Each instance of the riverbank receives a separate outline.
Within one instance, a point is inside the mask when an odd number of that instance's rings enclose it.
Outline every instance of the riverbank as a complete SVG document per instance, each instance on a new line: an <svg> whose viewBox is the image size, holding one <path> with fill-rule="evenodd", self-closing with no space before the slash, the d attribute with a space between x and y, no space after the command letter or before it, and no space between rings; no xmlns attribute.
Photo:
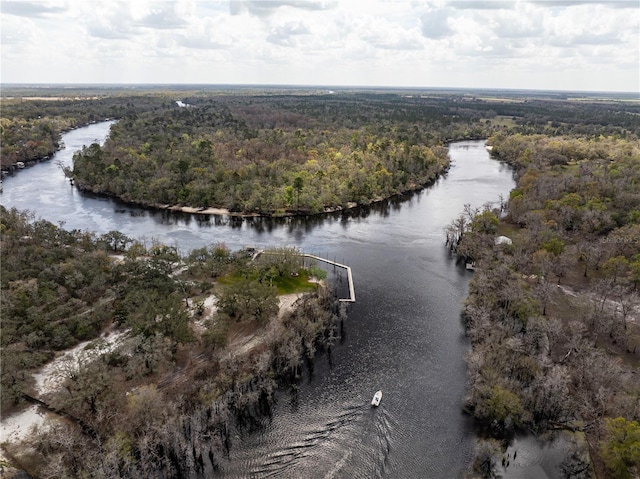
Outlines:
<svg viewBox="0 0 640 479"><path fill-rule="evenodd" d="M65 149L66 147L65 143L61 139L55 144L55 148L52 149L45 154L29 159L16 160L12 163L7 164L4 160L0 171L0 176L3 177L10 175L14 175L37 164L51 160L55 154ZM66 133L103 122L111 122L118 121L111 118L105 118L95 121L93 120L79 123L59 129L59 130L54 133L60 138ZM3 148L14 147L14 145L10 145L4 144Z"/></svg>
<svg viewBox="0 0 640 479"><path fill-rule="evenodd" d="M313 361L313 374L309 374L290 392L279 392L268 416L253 433L236 438L224 468L230 478L270 474L276 477L322 477L337 469L335 451L351 450L349 460L341 462L337 474L368 477L372 470L394 477L450 478L470 463L475 434L468 419L459 412L467 378L463 357L469 351L458 316L470 275L454 267L442 250L442 230L467 202L477 206L507 194L513 185L511 170L488 158L481 141L450 145L452 168L431 186L421 192L352 213L289 221L243 221L241 225L208 217L132 208L92 195L84 195L68 185L53 162L42 163L7 181L2 201L8 208L29 209L39 218L80 231L93 231L99 237L115 230L148 246L157 242L178 247L182 253L222 244L236 251L247 245L268 246L287 244L350 265L357 276L358 302L349 309L349 318L331 352ZM67 150L59 153L67 165L72 151L107 132L94 126L66 135ZM371 415L370 398L379 388L386 392L382 407ZM344 277L341 292L347 292Z"/></svg>
<svg viewBox="0 0 640 479"><path fill-rule="evenodd" d="M246 425L260 422L270 409L275 389L296 380L305 361L313 359L315 351L333 345L337 323L344 311L335 295L322 285L309 281L310 275L323 276L310 264L306 270L295 249L283 249L255 256L230 251L219 245L182 258L172 248L156 244L145 252L138 245L106 244L95 236L75 230L70 232L45 222L31 222L28 214L2 208L2 262L9 272L3 275L3 297L8 306L3 321L2 377L3 401L14 408L20 401L37 405L1 422L4 456L33 476L78 477L101 463L103 477L112 477L121 466L98 458L111 457L130 464L131 477L145 476L144 471L184 471L212 475ZM217 445L203 440L197 432L183 434L184 421L203 426L202 434L215 435L221 440ZM195 457L184 456L184 447L192 451L207 447ZM196 458L209 456L209 464L192 465ZM278 298L278 291L296 293ZM131 448L116 446L123 439ZM70 441L75 444L71 450L62 445ZM135 459L129 456L129 449L136 450ZM182 443L176 446L174 437L181 437ZM36 315L40 323L28 320ZM58 294L43 294L54 289Z"/></svg>
<svg viewBox="0 0 640 479"><path fill-rule="evenodd" d="M563 463L602 476L615 471L628 478L638 474L637 442L619 439L640 433L635 402L640 339L638 280L638 217L628 213L637 206L638 181L638 141L611 137L596 140L579 137L509 136L498 135L490 139L494 156L517 166L517 184L507 205L506 214L490 208L466 211L448 230L457 234L458 253L477 263L463 315L473 350L468 358L470 386L465 405L467 411L487 427L495 438L504 439L519 430L528 430L540 435L552 429L583 432L586 441L572 450ZM485 441L484 459L475 465L488 464L492 461ZM595 213L594 206L607 204ZM503 236L510 241L496 241Z"/></svg>
<svg viewBox="0 0 640 479"><path fill-rule="evenodd" d="M74 186L80 191L92 195L115 200L123 204L139 208L161 211L170 211L203 216L225 216L239 219L248 218L273 218L308 217L327 215L373 206L394 199L402 199L419 192L431 186L440 178L448 172L451 166L449 160L428 182L414 186L403 191L384 198L376 198L363 203L348 202L346 206L324 207L323 211L316 212L297 210L284 210L266 213L233 211L227 208L217 207L199 207L169 204L147 203L128 200L121 197L103 192L97 192L76 182Z"/></svg>
<svg viewBox="0 0 640 479"><path fill-rule="evenodd" d="M218 445L210 445L208 464L194 465L200 473L213 474L236 438L248 424L258 423L269 411L275 389L288 386L298 380L297 370L316 347L325 348L328 344L322 338L334 327L330 306L326 314L318 316L324 308L329 306L326 288L319 284L315 293L305 295L297 293L280 296L278 312L266 325L236 324L229 330L228 343L213 356L197 343L206 342L207 323L216 322L217 309L215 296L203 299L203 309L193 316L192 328L198 340L196 344L181 344L175 353L176 365L126 389L115 387L131 401L135 398L162 395L164 405L172 404L171 410L178 408L185 413L187 406L183 401L199 403L203 395L208 398L203 404L212 418L206 433L219 437ZM105 338L81 343L71 350L60 352L56 359L34 374L36 380L35 393L47 407L34 405L21 412L4 418L0 424L3 439L0 466L8 474L23 470L35 476L51 469L44 464L53 458L51 447L43 449L42 442L55 441L57 435L64 434L68 440L84 442L73 455L76 464L85 464L84 456L105 453L94 449L92 438L101 428L92 421L86 424L93 433L88 434L57 420L59 416L50 405L58 402L57 395L65 394L59 387L70 379L66 372L76 369L82 375L82 369L101 363L108 357L119 357L131 350L131 344L138 341L130 331L114 331ZM291 332L308 330L309 308L314 311L313 323L324 327L316 328L312 336L305 335L303 342L311 349L298 347L302 337ZM168 465L146 463L141 458L137 465L142 470L157 466L166 474ZM112 420L130 412L125 408L110 410ZM203 412L190 405L192 421ZM196 437L185 437L186 442L194 442L190 449L198 447ZM82 421L59 410L72 423ZM145 420L145 427L154 428L154 418ZM184 470L189 462L198 458L193 456L177 468ZM208 380L200 376L207 370ZM109 436L109 432L102 430L100 434ZM298 309L308 311L301 314Z"/></svg>

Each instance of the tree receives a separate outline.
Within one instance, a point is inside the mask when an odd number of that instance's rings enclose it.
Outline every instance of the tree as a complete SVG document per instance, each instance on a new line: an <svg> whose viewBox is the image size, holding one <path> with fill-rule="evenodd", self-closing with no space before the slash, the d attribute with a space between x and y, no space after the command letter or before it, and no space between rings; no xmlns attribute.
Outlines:
<svg viewBox="0 0 640 479"><path fill-rule="evenodd" d="M294 178L293 184L293 188L296 190L297 194L297 209L299 209L300 205L300 194L304 186L304 180L302 176L297 174Z"/></svg>
<svg viewBox="0 0 640 479"><path fill-rule="evenodd" d="M132 245L128 249L125 255L128 259L135 260L140 257L145 255L147 251L145 247L142 243L138 241L134 241Z"/></svg>
<svg viewBox="0 0 640 479"><path fill-rule="evenodd" d="M636 421L629 421L622 417L605 420L606 434L606 438L603 442L601 447L602 457L608 470L618 479L629 479L636 477L640 474L640 424Z"/></svg>
<svg viewBox="0 0 640 479"><path fill-rule="evenodd" d="M292 205L293 201L293 186L289 185L284 188L284 198L287 205Z"/></svg>
<svg viewBox="0 0 640 479"><path fill-rule="evenodd" d="M625 280L630 267L629 262L625 257L620 255L607 259L602 265L602 269L604 273L611 278L615 284L618 280Z"/></svg>
<svg viewBox="0 0 640 479"><path fill-rule="evenodd" d="M476 447L477 451L473 464L473 469L480 474L482 478L491 478L496 477L496 473L497 459L501 451L500 443L494 439L481 439Z"/></svg>
<svg viewBox="0 0 640 479"><path fill-rule="evenodd" d="M100 239L106 243L113 252L118 252L125 251L128 244L133 242L133 240L124 234L115 230L113 230L101 235Z"/></svg>
<svg viewBox="0 0 640 479"><path fill-rule="evenodd" d="M632 259L629 265L630 269L630 278L634 285L634 289L638 290L638 285L640 282L640 254L636 254Z"/></svg>
<svg viewBox="0 0 640 479"><path fill-rule="evenodd" d="M61 160L59 159L55 161L56 166L60 168L64 175L66 179L72 179L73 177L73 172L72 168L64 164L65 163Z"/></svg>
<svg viewBox="0 0 640 479"><path fill-rule="evenodd" d="M128 340L123 348L128 358L126 364L123 368L127 379L137 379L147 375L153 374L170 363L172 354L172 350L175 346L174 341L158 333L149 336L139 335Z"/></svg>
<svg viewBox="0 0 640 479"><path fill-rule="evenodd" d="M70 409L72 413L86 420L97 415L98 411L106 402L109 395L113 394L111 381L113 381L103 355L109 346L102 341L97 341L91 349L85 349L74 354L68 354L65 359L59 364L57 372L58 377L63 380L64 388L68 394L63 400L63 406Z"/></svg>
<svg viewBox="0 0 640 479"><path fill-rule="evenodd" d="M552 254L556 257L560 255L564 251L565 247L565 243L559 238L555 237L545 242L541 245L544 250Z"/></svg>
<svg viewBox="0 0 640 479"><path fill-rule="evenodd" d="M578 260L584 263L584 271L583 276L587 278L589 267L597 269L600 267L600 263L605 255L605 250L602 243L585 241L583 240L578 243L577 248Z"/></svg>
<svg viewBox="0 0 640 479"><path fill-rule="evenodd" d="M274 267L278 276L286 276L299 271L302 261L299 253L297 250L290 248L274 248L265 251L258 257L254 263L256 264L259 271L269 270Z"/></svg>
<svg viewBox="0 0 640 479"><path fill-rule="evenodd" d="M497 422L501 427L518 424L523 411L522 405L519 397L515 394L501 386L495 386L491 388L490 395L486 402L490 419Z"/></svg>
<svg viewBox="0 0 640 479"><path fill-rule="evenodd" d="M309 274L313 277L320 281L324 280L327 276L327 274L326 270L314 265L315 266L310 266L308 269Z"/></svg>
<svg viewBox="0 0 640 479"><path fill-rule="evenodd" d="M278 312L279 304L275 287L249 279L241 279L224 288L218 299L218 307L220 311L233 318L237 321L244 321L256 319L261 325Z"/></svg>
<svg viewBox="0 0 640 479"><path fill-rule="evenodd" d="M487 210L475 215L473 219L471 225L472 231L480 233L489 234L494 234L497 230L499 223L498 219L491 211Z"/></svg>

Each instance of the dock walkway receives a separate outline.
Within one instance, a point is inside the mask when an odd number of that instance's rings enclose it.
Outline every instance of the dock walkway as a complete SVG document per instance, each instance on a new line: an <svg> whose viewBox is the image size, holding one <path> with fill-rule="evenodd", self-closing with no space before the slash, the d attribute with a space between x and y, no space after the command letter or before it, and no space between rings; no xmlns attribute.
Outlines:
<svg viewBox="0 0 640 479"><path fill-rule="evenodd" d="M339 298L339 302L355 302L355 291L352 271L350 267L315 255L299 252L295 254L304 258L308 258L323 262L346 270L349 289L349 298ZM265 252L265 250L249 246L245 246L245 250L251 251L253 260Z"/></svg>
<svg viewBox="0 0 640 479"><path fill-rule="evenodd" d="M349 288L349 298L342 298L338 301L345 302L355 302L355 291L353 279L352 272L350 267L330 260L313 255L305 253L300 253L300 257L301 256L330 264L334 266L339 267L346 269Z"/></svg>

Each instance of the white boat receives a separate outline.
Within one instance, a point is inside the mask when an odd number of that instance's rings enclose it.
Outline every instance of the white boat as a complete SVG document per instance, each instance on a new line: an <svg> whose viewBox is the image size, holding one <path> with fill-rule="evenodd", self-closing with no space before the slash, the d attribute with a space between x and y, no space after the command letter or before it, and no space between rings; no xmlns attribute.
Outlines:
<svg viewBox="0 0 640 479"><path fill-rule="evenodd" d="M374 395L372 400L371 403L372 406L379 406L380 403L382 398L382 391L380 390L378 390Z"/></svg>

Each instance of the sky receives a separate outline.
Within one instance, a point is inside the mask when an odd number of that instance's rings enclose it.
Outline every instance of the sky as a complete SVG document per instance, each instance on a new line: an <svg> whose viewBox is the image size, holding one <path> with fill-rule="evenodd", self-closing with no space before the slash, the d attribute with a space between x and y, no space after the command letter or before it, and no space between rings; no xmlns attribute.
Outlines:
<svg viewBox="0 0 640 479"><path fill-rule="evenodd" d="M1 83L103 83L224 84L478 88L640 92L640 0L291 0L221 1L187 0L163 1L141 0L0 0L1 46L0 79Z"/></svg>

